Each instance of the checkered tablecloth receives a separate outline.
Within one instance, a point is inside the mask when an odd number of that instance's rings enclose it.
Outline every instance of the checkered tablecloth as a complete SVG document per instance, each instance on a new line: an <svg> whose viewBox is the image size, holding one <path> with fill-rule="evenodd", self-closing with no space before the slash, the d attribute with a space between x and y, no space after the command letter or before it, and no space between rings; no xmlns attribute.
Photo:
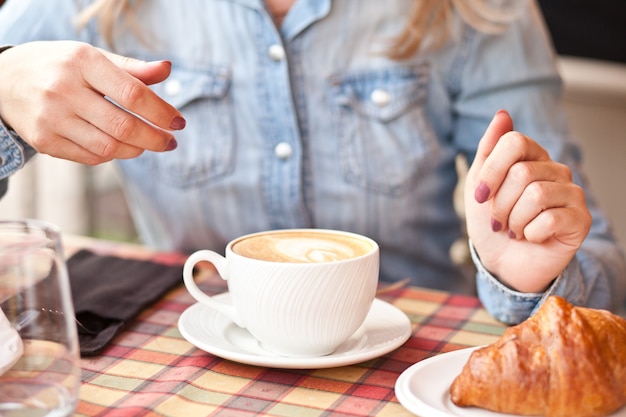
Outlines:
<svg viewBox="0 0 626 417"><path fill-rule="evenodd" d="M394 385L399 375L411 365L430 356L466 347L493 343L505 328L489 316L476 298L411 287L405 287L381 294L379 298L396 306L409 316L413 327L412 336L403 346L379 358L354 365L328 369L298 370L273 369L241 364L222 359L198 349L184 339L178 331L177 322L181 313L195 302L182 284L141 314L100 356L82 359L83 376L76 416L168 416L177 417L214 416L301 416L306 417L329 416L380 416L399 417L412 415L399 404L394 394ZM99 246L98 250L110 253L143 258L154 256L150 252L131 245L74 240L73 244ZM212 273L200 283L208 293L219 293L226 289L225 283ZM167 262L177 261L174 255Z"/></svg>

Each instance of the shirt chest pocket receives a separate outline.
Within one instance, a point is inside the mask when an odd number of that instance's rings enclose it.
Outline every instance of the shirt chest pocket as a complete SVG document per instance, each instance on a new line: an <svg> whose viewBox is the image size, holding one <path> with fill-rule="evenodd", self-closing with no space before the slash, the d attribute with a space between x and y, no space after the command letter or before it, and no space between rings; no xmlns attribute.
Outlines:
<svg viewBox="0 0 626 417"><path fill-rule="evenodd" d="M150 87L163 99L180 110L188 122L184 130L174 133L179 146L172 152L158 153L146 152L140 158L152 174L162 182L182 187L199 185L228 174L232 171L234 165L235 133L235 125L232 118L232 101L229 93L231 82L231 73L228 67L214 66L206 70L198 71L175 68L166 81Z"/></svg>
<svg viewBox="0 0 626 417"><path fill-rule="evenodd" d="M409 190L415 185L420 174L433 165L438 147L437 138L427 118L424 103L426 98L428 81L428 68L426 64L419 66L387 69L334 76L331 80L331 91L334 129L338 142L342 173L346 181L374 192L392 195L399 195Z"/></svg>

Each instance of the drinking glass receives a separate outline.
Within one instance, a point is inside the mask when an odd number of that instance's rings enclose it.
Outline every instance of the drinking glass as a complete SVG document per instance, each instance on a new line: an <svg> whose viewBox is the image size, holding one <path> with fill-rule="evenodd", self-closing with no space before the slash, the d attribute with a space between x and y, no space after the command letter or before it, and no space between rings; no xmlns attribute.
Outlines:
<svg viewBox="0 0 626 417"><path fill-rule="evenodd" d="M68 275L63 252L59 230L53 225L36 220L0 221L0 417L37 416L56 417L72 415L76 407L80 382L80 366L77 333Z"/></svg>

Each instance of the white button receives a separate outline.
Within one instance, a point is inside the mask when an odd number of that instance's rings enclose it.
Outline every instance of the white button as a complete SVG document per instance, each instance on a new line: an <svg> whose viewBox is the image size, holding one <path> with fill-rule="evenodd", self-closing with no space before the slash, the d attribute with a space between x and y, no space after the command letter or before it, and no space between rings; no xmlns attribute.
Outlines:
<svg viewBox="0 0 626 417"><path fill-rule="evenodd" d="M281 142L276 145L274 151L275 151L275 155L280 159L285 160L291 157L293 150L290 144L285 142Z"/></svg>
<svg viewBox="0 0 626 417"><path fill-rule="evenodd" d="M180 81L175 79L171 79L166 82L165 87L165 91L168 95L172 96L176 95L180 92L182 87Z"/></svg>
<svg viewBox="0 0 626 417"><path fill-rule="evenodd" d="M386 106L391 100L391 95L386 91L382 89L376 89L374 90L373 90L370 97L373 103L377 104L379 106Z"/></svg>
<svg viewBox="0 0 626 417"><path fill-rule="evenodd" d="M285 53L284 48L280 45L276 44L269 47L268 53L270 58L275 61L280 61L284 59L285 57Z"/></svg>

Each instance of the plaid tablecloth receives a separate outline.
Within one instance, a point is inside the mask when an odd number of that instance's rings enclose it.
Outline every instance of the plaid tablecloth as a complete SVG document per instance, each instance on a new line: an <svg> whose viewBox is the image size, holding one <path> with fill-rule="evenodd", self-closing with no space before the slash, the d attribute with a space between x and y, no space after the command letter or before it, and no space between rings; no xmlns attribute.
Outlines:
<svg viewBox="0 0 626 417"><path fill-rule="evenodd" d="M278 416L282 417L353 416L412 416L395 398L394 385L399 375L412 364L431 356L465 347L493 343L505 328L491 318L476 298L412 287L401 288L381 294L379 298L394 305L407 314L412 323L413 331L409 340L401 347L379 358L353 365L327 369L297 370L273 369L242 364L222 359L198 349L184 339L178 331L177 322L181 313L195 302L182 285L181 277L181 286L168 293L163 299L142 313L100 356L82 359L83 374L77 416L170 416L174 417L217 416ZM75 238L70 240L70 251L80 246L126 257L159 258L167 262L183 262L182 256L174 254L156 254L138 246ZM201 282L203 289L211 294L226 290L225 282L212 273Z"/></svg>

